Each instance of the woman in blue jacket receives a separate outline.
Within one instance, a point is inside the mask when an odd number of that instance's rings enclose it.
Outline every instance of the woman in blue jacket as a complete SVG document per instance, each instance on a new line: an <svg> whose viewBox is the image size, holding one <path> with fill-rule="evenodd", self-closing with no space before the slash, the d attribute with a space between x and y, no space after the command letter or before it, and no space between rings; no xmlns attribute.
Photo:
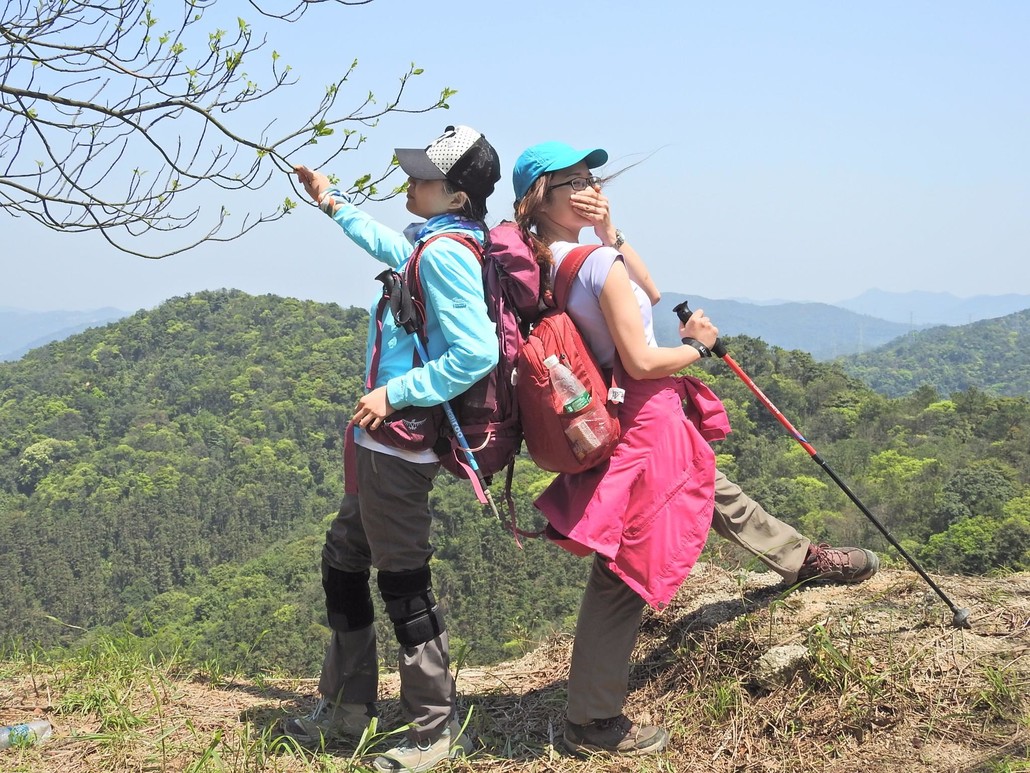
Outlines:
<svg viewBox="0 0 1030 773"><path fill-rule="evenodd" d="M408 406L436 406L462 393L497 365L498 347L494 326L487 315L479 257L457 239L430 237L452 234L484 242L486 202L501 174L497 153L480 133L466 126L452 126L424 149L396 149L396 157L408 177L407 210L424 220L401 233L387 228L353 205L324 175L299 165L295 170L306 191L360 248L401 275L408 260L421 245L419 272L425 298L428 361L423 362L414 352L415 338L399 328L378 297L372 309L366 356L366 392L356 406L346 475L348 492L327 534L322 556L322 571L331 635L319 682L320 701L311 717L287 719L283 731L302 743L315 745L337 735L359 737L375 714L378 669L369 569L377 569L377 583L399 642L400 706L409 728L400 744L374 760L375 769L423 771L470 748L455 714L455 683L449 668L448 634L431 585L428 496L440 462L431 448L411 450L392 446L371 436L393 412Z"/></svg>

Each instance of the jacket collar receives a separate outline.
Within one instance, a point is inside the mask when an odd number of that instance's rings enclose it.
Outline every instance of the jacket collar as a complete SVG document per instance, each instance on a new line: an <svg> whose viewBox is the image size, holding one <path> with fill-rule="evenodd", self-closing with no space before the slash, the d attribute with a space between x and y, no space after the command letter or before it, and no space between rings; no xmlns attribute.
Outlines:
<svg viewBox="0 0 1030 773"><path fill-rule="evenodd" d="M428 221L412 223L404 229L404 234L413 244L437 233L460 230L470 232L481 242L484 238L482 224L476 221L468 219L459 215L449 213L432 217Z"/></svg>

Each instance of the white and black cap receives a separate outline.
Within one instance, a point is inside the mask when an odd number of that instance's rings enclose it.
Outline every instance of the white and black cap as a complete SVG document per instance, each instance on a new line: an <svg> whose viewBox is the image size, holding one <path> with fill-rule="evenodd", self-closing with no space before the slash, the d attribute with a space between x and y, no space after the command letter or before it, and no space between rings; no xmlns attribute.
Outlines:
<svg viewBox="0 0 1030 773"><path fill-rule="evenodd" d="M424 149L395 149L395 154L402 169L408 176L418 180L446 179L457 188L475 197L486 199L492 194L495 184L501 177L499 156L483 135L470 127L460 125L447 127L443 135L436 139Z"/></svg>

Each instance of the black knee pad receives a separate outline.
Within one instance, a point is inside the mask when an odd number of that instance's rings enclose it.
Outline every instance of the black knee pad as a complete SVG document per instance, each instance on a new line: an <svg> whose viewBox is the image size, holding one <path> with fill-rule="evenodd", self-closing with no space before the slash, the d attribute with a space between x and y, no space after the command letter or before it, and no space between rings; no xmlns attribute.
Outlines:
<svg viewBox="0 0 1030 773"><path fill-rule="evenodd" d="M333 630L344 632L359 630L367 627L373 623L374 613L369 584L370 574L368 570L357 572L344 572L322 562L322 580L326 598L326 603L329 625Z"/></svg>
<svg viewBox="0 0 1030 773"><path fill-rule="evenodd" d="M386 610L394 625L396 637L402 646L413 647L429 642L444 632L445 628L443 615L432 592L430 568L426 566L416 570L397 572L380 571L377 578L380 591L385 603Z"/></svg>

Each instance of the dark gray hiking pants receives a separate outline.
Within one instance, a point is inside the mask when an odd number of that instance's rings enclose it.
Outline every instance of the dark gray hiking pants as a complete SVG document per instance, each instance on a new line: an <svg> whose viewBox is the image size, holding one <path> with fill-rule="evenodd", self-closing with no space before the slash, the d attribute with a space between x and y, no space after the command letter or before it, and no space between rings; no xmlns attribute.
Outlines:
<svg viewBox="0 0 1030 773"><path fill-rule="evenodd" d="M429 542L431 520L427 499L440 464L419 464L358 446L356 452L358 495L346 495L340 510L327 533L322 555L325 562L342 572L360 572L373 567L379 571L400 572L416 570L426 566L434 550ZM415 741L439 737L455 708L456 689L449 662L448 637L446 631L422 645L400 648L398 662L403 720L415 726L409 734ZM374 626L355 631L334 631L324 659L318 691L336 703L367 703L377 701L378 667Z"/></svg>

